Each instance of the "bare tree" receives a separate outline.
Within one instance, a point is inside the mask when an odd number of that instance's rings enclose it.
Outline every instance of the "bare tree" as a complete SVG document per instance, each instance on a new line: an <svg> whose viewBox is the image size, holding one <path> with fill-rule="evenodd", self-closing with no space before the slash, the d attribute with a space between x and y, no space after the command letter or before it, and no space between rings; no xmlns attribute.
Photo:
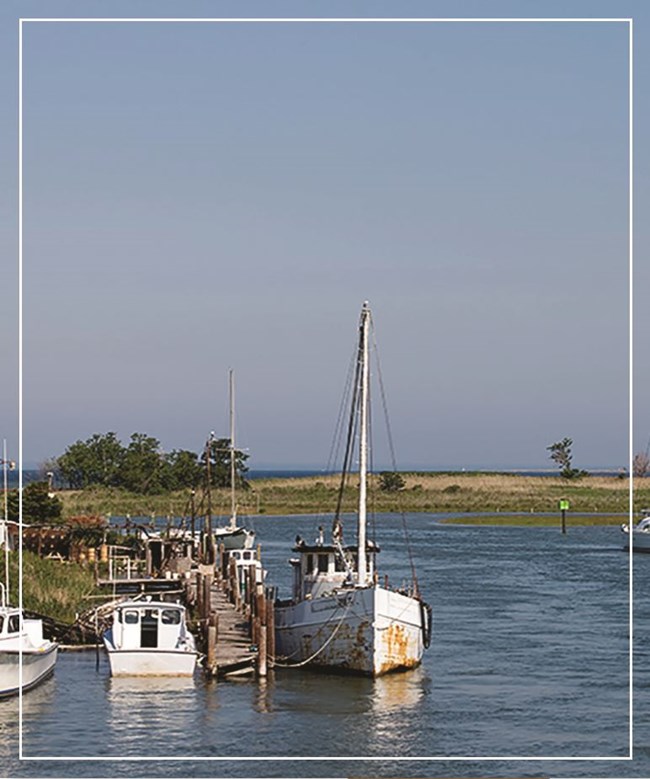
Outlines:
<svg viewBox="0 0 650 779"><path fill-rule="evenodd" d="M650 458L647 452L643 453L637 453L633 459L633 473L634 477L643 477L647 475L650 470Z"/></svg>

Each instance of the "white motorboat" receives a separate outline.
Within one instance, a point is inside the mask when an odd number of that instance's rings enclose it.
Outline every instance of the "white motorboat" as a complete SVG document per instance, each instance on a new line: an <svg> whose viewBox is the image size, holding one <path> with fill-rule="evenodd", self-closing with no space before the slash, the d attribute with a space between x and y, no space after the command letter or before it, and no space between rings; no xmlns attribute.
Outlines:
<svg viewBox="0 0 650 779"><path fill-rule="evenodd" d="M42 620L25 618L20 609L6 605L5 586L0 584L2 596L0 608L0 697L18 694L21 688L25 692L48 678L53 672L57 658L58 644L44 638Z"/></svg>
<svg viewBox="0 0 650 779"><path fill-rule="evenodd" d="M197 660L195 641L186 624L186 609L180 604L149 600L122 601L114 610L112 625L103 635L103 641L108 655L111 675L115 677L132 676L163 676L180 677L193 675Z"/></svg>
<svg viewBox="0 0 650 779"><path fill-rule="evenodd" d="M366 302L361 313L356 379L354 386L349 431L359 430L359 501L356 545L348 546L343 543L340 503L333 521L331 543L326 543L322 527L315 544L307 544L298 537L293 551L299 556L290 560L294 572L292 600L275 602L276 664L305 665L358 673L375 677L394 671L403 671L419 665L425 648L429 645L431 628L431 608L421 599L416 580L408 590L397 591L380 585L375 563L379 547L367 539L366 524L367 464L368 460L369 348L370 311ZM349 434L345 462L350 463L353 436Z"/></svg>
<svg viewBox="0 0 650 779"><path fill-rule="evenodd" d="M628 524L621 524L621 531L625 534L624 549L629 550L630 536L632 539L632 547L633 551L650 552L650 510L642 510L642 518L636 525L632 525L631 534L630 527Z"/></svg>

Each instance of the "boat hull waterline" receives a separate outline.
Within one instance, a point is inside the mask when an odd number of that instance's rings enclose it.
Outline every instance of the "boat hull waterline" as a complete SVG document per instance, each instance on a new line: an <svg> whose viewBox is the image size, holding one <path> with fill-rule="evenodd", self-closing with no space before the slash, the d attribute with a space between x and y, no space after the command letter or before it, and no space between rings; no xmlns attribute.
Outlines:
<svg viewBox="0 0 650 779"><path fill-rule="evenodd" d="M650 528L644 529L639 529L634 527L631 534L633 551L646 552L650 553ZM623 549L629 550L630 531L627 525L623 525L621 529L625 536Z"/></svg>
<svg viewBox="0 0 650 779"><path fill-rule="evenodd" d="M104 642L109 661L111 676L116 677L192 677L195 669L197 656L195 652L151 649L116 650L110 645L110 636L104 636Z"/></svg>
<svg viewBox="0 0 650 779"><path fill-rule="evenodd" d="M291 665L308 664L312 667L321 667L342 672L349 672L376 677L392 672L408 670L420 664L425 646L427 612L423 604L410 596L377 586L341 589L329 595L284 606L276 604L276 651L279 661Z"/></svg>
<svg viewBox="0 0 650 779"><path fill-rule="evenodd" d="M25 650L21 653L17 650L3 650L0 654L0 697L6 697L18 694L20 689L21 655L22 653L22 689L24 693L46 679L53 673L57 658L58 644L50 643L46 648L33 651Z"/></svg>

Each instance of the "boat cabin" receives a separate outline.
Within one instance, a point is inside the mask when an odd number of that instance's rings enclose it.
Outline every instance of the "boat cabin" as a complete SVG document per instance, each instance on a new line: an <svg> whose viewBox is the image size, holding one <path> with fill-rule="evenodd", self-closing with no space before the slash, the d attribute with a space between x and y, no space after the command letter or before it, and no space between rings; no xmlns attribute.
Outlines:
<svg viewBox="0 0 650 779"><path fill-rule="evenodd" d="M15 609L3 608L0 612L0 641L4 642L8 639L16 639L21 632L21 622L19 610Z"/></svg>
<svg viewBox="0 0 650 779"><path fill-rule="evenodd" d="M174 649L185 643L188 633L185 622L185 609L182 605L155 601L133 601L120 604L114 611L112 631L112 642L116 649L122 650L137 649Z"/></svg>
<svg viewBox="0 0 650 779"><path fill-rule="evenodd" d="M320 597L330 593L335 588L357 585L358 546L340 546L321 544L308 545L301 541L291 550L301 556L290 560L293 570L293 599L297 601ZM374 580L376 570L375 561L376 554L380 551L377 545L367 542L366 561L367 581L360 584L364 586Z"/></svg>
<svg viewBox="0 0 650 779"><path fill-rule="evenodd" d="M0 639L5 647L9 646L8 642L19 639L28 641L30 645L37 646L43 642L43 638L42 621L38 619L31 619L21 618L20 608L0 607Z"/></svg>

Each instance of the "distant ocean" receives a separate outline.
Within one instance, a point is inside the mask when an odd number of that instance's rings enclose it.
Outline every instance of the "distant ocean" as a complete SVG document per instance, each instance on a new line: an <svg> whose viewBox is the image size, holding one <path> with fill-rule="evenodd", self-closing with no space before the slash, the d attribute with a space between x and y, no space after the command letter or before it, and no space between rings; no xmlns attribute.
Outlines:
<svg viewBox="0 0 650 779"><path fill-rule="evenodd" d="M551 470L485 469L481 468L473 469L445 469L440 468L431 470L417 469L401 469L406 472L429 473L471 473L475 472L542 477L550 477L558 475L557 471ZM312 476L324 476L338 471L327 471L316 469L251 469L247 474L247 478L252 480L266 478L294 478ZM39 469L23 469L23 476L24 484L44 478ZM589 476L597 476L614 477L619 475L620 471L615 469L595 469L589 471ZM14 488L18 486L18 470L8 472L8 488ZM377 472L382 471L378 467Z"/></svg>

